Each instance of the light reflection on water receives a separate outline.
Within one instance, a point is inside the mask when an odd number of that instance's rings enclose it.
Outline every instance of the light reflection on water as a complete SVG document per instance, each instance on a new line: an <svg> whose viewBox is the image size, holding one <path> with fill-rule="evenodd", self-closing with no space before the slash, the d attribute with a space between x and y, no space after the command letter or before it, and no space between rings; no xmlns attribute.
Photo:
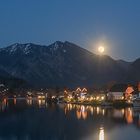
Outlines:
<svg viewBox="0 0 140 140"><path fill-rule="evenodd" d="M140 109L128 108L122 108L118 109L114 108L107 108L83 105L69 104L47 104L46 100L37 99L31 100L33 99L23 99L19 100L15 98L9 100L5 99L0 102L0 125L1 123L0 132L0 140L8 140L13 138L13 136L15 140L21 139L16 137L18 134L22 139L35 140L43 139L54 140L112 140L123 140L126 138L129 140L137 138L139 136L140 138ZM128 130L127 135L122 132ZM8 131L4 131L5 128ZM36 132L39 134L36 136ZM21 128L20 130L19 125ZM131 127L131 132L130 130Z"/></svg>
<svg viewBox="0 0 140 140"><path fill-rule="evenodd" d="M99 134L99 140L104 140L104 128L102 127L100 127Z"/></svg>
<svg viewBox="0 0 140 140"><path fill-rule="evenodd" d="M88 106L81 105L71 104L67 104L64 106L65 114L65 115L69 114L70 111L75 111L76 113L77 120L78 119L84 119L84 120L88 118L88 116L98 116L96 115L105 116L103 115L114 118L123 119L129 124L133 123L133 117L139 114L135 114L139 112L136 111L140 111L140 108L139 110L135 110L135 109L129 107L127 108L118 109L110 108L104 108L97 106L98 107Z"/></svg>

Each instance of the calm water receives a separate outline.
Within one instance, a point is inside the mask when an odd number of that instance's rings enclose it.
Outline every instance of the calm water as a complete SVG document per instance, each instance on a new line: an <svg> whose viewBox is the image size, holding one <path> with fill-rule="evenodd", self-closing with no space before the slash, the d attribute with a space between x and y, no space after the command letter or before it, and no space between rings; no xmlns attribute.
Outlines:
<svg viewBox="0 0 140 140"><path fill-rule="evenodd" d="M69 104L65 105L61 104L57 105L52 104L52 105L47 104L44 100L15 100L17 99L9 100L5 100L0 103L0 140L140 140L140 109L127 108L123 109L104 108L98 107L87 106L73 105Z"/></svg>

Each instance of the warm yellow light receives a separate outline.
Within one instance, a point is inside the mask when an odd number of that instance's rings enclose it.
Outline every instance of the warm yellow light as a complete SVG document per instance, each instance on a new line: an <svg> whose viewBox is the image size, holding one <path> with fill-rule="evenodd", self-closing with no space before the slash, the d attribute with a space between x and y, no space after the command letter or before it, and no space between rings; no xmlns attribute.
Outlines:
<svg viewBox="0 0 140 140"><path fill-rule="evenodd" d="M99 96L98 97L97 95L96 100L99 100Z"/></svg>
<svg viewBox="0 0 140 140"><path fill-rule="evenodd" d="M122 96L121 98L123 101L124 97L124 96Z"/></svg>
<svg viewBox="0 0 140 140"><path fill-rule="evenodd" d="M101 53L102 53L106 50L105 49L103 46L99 46L98 48L98 52Z"/></svg>
<svg viewBox="0 0 140 140"><path fill-rule="evenodd" d="M95 98L91 97L90 96L90 100L93 100Z"/></svg>
<svg viewBox="0 0 140 140"><path fill-rule="evenodd" d="M102 95L101 100L104 100L106 98L103 96Z"/></svg>

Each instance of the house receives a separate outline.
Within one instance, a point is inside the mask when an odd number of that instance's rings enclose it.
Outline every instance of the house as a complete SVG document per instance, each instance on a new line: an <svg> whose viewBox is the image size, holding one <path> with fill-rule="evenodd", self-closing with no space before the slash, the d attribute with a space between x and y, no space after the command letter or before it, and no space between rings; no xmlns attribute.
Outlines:
<svg viewBox="0 0 140 140"><path fill-rule="evenodd" d="M113 86L112 87L108 93L107 96L108 100L122 100L131 98L132 94L133 94L134 90L133 86L132 86L125 84L116 84Z"/></svg>

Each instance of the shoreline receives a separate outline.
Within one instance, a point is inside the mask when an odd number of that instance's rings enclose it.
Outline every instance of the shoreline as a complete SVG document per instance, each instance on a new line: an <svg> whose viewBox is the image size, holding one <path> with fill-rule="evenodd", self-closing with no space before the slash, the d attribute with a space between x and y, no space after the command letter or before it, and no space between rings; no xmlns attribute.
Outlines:
<svg viewBox="0 0 140 140"><path fill-rule="evenodd" d="M48 99L31 98L19 97L21 98L6 98L7 100L11 100L15 99L20 100L27 100L25 99L34 100L44 100L48 102L48 103L53 103L64 104L68 104L83 105L95 106L108 107L114 107L118 108L127 107L133 107L133 103L128 103L124 101L116 101L112 102L114 101L110 102L68 102L64 101L60 102L52 101L49 102L49 101L46 100ZM1 102L4 98L0 100Z"/></svg>
<svg viewBox="0 0 140 140"><path fill-rule="evenodd" d="M100 103L85 103L81 102L83 103L77 102L66 102L64 103L69 104L82 105L86 105L95 106L108 107L114 107L118 108L127 107L133 107L133 106L132 102L130 105L130 103L122 102L120 105L119 102L113 102L115 103L111 102L113 103L108 102Z"/></svg>

